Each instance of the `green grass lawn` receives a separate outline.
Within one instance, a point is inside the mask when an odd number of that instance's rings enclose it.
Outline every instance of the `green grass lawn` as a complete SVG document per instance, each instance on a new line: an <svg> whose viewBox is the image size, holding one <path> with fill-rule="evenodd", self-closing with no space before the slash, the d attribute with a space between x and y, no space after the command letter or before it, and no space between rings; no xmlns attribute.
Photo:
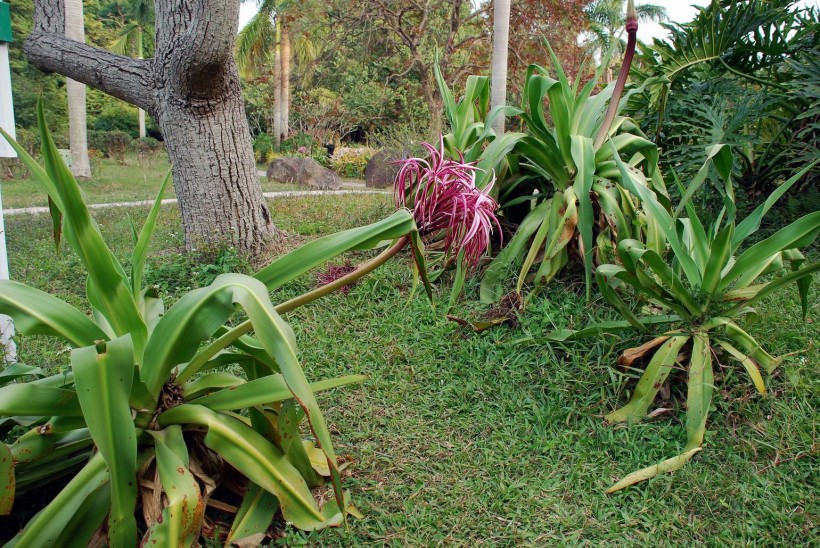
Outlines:
<svg viewBox="0 0 820 548"><path fill-rule="evenodd" d="M94 159L93 175L89 180L79 182L88 204L149 200L155 198L162 181L170 167L166 154L160 152L149 162L144 161L140 162L136 154L126 154L124 166L111 159ZM8 179L0 180L0 187L2 194L3 207L7 209L14 208L47 206L46 195L35 181L28 177L21 179ZM263 192L277 192L297 190L305 189L295 184L282 184L269 181L263 176L260 180ZM165 198L175 198L173 187L168 187Z"/></svg>
<svg viewBox="0 0 820 548"><path fill-rule="evenodd" d="M661 476L610 497L602 491L628 472L679 453L686 441L680 386L663 405L672 409L645 423L614 427L603 424L602 416L624 402L638 374L613 367L619 351L642 342L635 336L604 337L566 345L524 344L515 341L557 328L584 326L589 320L613 317L597 300L587 305L578 279L563 279L531 304L518 327L502 327L477 335L445 319L442 308L433 309L420 291L411 297L412 278L407 255L357 284L348 295L334 294L286 317L296 331L304 366L310 380L362 372L370 377L363 385L323 393L319 398L340 453L354 459L344 483L365 519L351 520L350 529L303 533L283 526L279 543L294 545L495 546L573 544L639 545L805 545L820 537L820 482L816 417L820 400L816 343L820 338L817 289L811 292L809 323L802 323L794 289L788 289L760 307L760 322L746 328L775 354L786 355L784 364L768 382L769 396L757 396L742 367L722 359L704 451L680 472ZM6 224L12 277L81 304L85 284L76 256L65 250L55 257L47 215L7 217ZM280 227L304 240L378 219L391 211L388 196L359 195L271 200L272 214ZM198 264L180 250L182 235L177 208L165 207L154 241L145 280L174 295L192 286L206 284L221 270L249 268L237 255L225 251L208 265ZM55 367L67 364L67 350L37 336L21 339L21 358L29 364ZM131 239L128 221L119 210L94 212L112 247L124 258ZM476 286L473 282L456 315L478 314ZM275 303L311 287L314 279L308 277L273 295ZM132 216L140 223L148 210L135 209Z"/></svg>

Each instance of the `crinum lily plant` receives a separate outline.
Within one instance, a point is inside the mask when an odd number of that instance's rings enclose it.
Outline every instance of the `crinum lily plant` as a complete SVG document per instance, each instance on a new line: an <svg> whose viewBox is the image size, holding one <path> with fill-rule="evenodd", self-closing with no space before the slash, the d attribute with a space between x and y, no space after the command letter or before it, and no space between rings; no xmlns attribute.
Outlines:
<svg viewBox="0 0 820 548"><path fill-rule="evenodd" d="M216 487L229 486L242 500L222 541L247 545L262 542L276 513L299 529L310 530L343 524L349 505L341 484L340 464L314 393L364 380L361 374L309 382L299 362L294 333L281 315L358 280L410 245L429 294L421 240L442 241L473 262L487 247L493 207L465 178L470 169L417 159L408 163L402 183L414 198L398 202L402 207L383 221L317 239L277 259L254 275L222 274L208 286L188 292L166 311L156 288L143 286L143 269L167 177L141 231L134 230L135 242L128 269L109 249L81 197L81 190L61 159L38 107L44 169L4 133L49 197L56 236L62 234L87 271L88 314L57 297L16 281L0 281L0 313L12 316L19 334L57 337L71 348L68 363L47 369L15 363L0 371L0 430L10 443L0 443L0 513L9 514L20 495L62 481L53 500L29 521L8 546L52 546L108 542L112 546L189 546L214 533L213 508L226 509L213 497ZM382 253L329 283L278 305L271 302L270 293L306 272L347 251L385 246ZM321 506L311 490L330 481L334 497ZM420 167L409 176L413 161Z"/></svg>

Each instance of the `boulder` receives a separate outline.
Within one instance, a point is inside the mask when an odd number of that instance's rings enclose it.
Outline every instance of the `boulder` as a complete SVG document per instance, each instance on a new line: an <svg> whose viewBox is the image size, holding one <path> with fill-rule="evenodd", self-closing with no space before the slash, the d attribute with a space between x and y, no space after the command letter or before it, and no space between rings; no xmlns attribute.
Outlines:
<svg viewBox="0 0 820 548"><path fill-rule="evenodd" d="M296 183L301 186L324 190L339 190L342 185L342 180L336 173L329 169L324 167L310 157L302 160L296 179Z"/></svg>
<svg viewBox="0 0 820 548"><path fill-rule="evenodd" d="M275 159L270 163L265 176L271 181L288 184L296 182L301 165L304 160L300 158L285 157Z"/></svg>
<svg viewBox="0 0 820 548"><path fill-rule="evenodd" d="M392 188L401 167L391 163L402 159L402 155L399 151L391 149L382 149L373 156L367 164L365 171L366 187L377 188Z"/></svg>

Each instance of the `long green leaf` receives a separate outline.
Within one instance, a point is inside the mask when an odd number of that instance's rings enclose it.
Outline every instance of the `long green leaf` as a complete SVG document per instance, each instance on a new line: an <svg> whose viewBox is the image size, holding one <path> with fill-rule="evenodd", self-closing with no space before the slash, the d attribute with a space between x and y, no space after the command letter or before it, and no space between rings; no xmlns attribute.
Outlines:
<svg viewBox="0 0 820 548"><path fill-rule="evenodd" d="M98 487L84 500L53 546L88 546L108 514L110 506L110 485L107 481Z"/></svg>
<svg viewBox="0 0 820 548"><path fill-rule="evenodd" d="M687 385L687 421L686 426L688 440L683 452L688 452L702 445L710 406L714 389L711 352L708 335L696 332L693 336L693 346Z"/></svg>
<svg viewBox="0 0 820 548"><path fill-rule="evenodd" d="M351 229L314 240L283 256L256 273L254 277L264 283L269 291L273 291L311 269L347 251L373 248L381 242L394 239L408 234L416 229L411 213L403 208L384 220L363 227Z"/></svg>
<svg viewBox="0 0 820 548"><path fill-rule="evenodd" d="M199 486L188 467L188 455L182 435L182 428L178 425L172 425L159 432L148 432L154 437L157 468L162 486L168 500L167 504L162 511L162 518L148 529L142 541L142 546L191 546L197 540L204 515L204 503ZM178 447L184 453L180 455L174 449Z"/></svg>
<svg viewBox="0 0 820 548"><path fill-rule="evenodd" d="M765 384L756 363L748 356L742 353L728 342L720 340L715 341L734 358L738 360L743 365L750 377L755 387L761 395L765 395L766 391Z"/></svg>
<svg viewBox="0 0 820 548"><path fill-rule="evenodd" d="M170 170L166 175L157 194L155 201L143 226L132 252L131 265L131 288L135 299L139 296L142 290L142 279L145 259L147 254L148 246L156 224L156 221L161 209L162 201L166 188L172 178Z"/></svg>
<svg viewBox="0 0 820 548"><path fill-rule="evenodd" d="M658 222L660 228L687 276L690 284L699 286L701 282L701 274L695 263L682 243L677 233L675 221L668 211L661 204L650 189L640 184L636 184L628 168L616 153L614 157L620 172L623 186L643 202L645 208Z"/></svg>
<svg viewBox="0 0 820 548"><path fill-rule="evenodd" d="M235 517L226 541L226 545L237 544L244 539L249 544L260 545L265 536L266 531L270 528L274 515L279 507L279 503L275 496L251 481Z"/></svg>
<svg viewBox="0 0 820 548"><path fill-rule="evenodd" d="M303 478L277 447L242 422L197 405L185 404L171 409L160 415L158 419L161 425L180 424L199 424L209 427L204 443L252 481L278 497L285 519L303 530L312 530L331 525L340 525L344 519L341 513L326 515L320 512Z"/></svg>
<svg viewBox="0 0 820 548"><path fill-rule="evenodd" d="M571 151L573 159L577 168L574 185L578 201L578 208L579 216L578 225L582 243L587 301L590 297L594 253L593 244L593 209L590 195L595 171L595 155L592 138L574 135L571 138Z"/></svg>
<svg viewBox="0 0 820 548"><path fill-rule="evenodd" d="M60 337L77 346L87 346L97 340L106 338L105 334L86 315L67 303L42 291L14 281L0 280L0 312L12 317L17 331L25 335L46 335Z"/></svg>
<svg viewBox="0 0 820 548"><path fill-rule="evenodd" d="M283 401L292 398L293 395L281 374L275 374L247 382L241 385L225 389L191 400L190 403L204 406L216 411L226 411ZM310 383L310 388L313 392L317 392L364 381L367 377L363 375L351 375Z"/></svg>
<svg viewBox="0 0 820 548"><path fill-rule="evenodd" d="M764 261L783 250L807 246L815 239L820 231L820 211L808 214L780 230L768 238L755 244L739 256L723 277L718 287L718 291L723 291L738 278L758 266Z"/></svg>
<svg viewBox="0 0 820 548"><path fill-rule="evenodd" d="M22 415L27 416L41 416L48 417L57 415L62 416L78 417L83 415L76 391L29 383L18 383L0 387L0 416Z"/></svg>
<svg viewBox="0 0 820 548"><path fill-rule="evenodd" d="M519 258L526 248L530 238L538 230L551 205L548 200L538 205L525 217L514 236L493 260L485 271L480 288L480 300L484 303L494 303L501 299L504 291L503 282L510 268Z"/></svg>
<svg viewBox="0 0 820 548"><path fill-rule="evenodd" d="M64 230L66 239L80 258L88 273L99 301L95 303L118 336L130 334L133 340L135 355L140 359L147 337L147 329L139 314L123 269L105 243L84 202L79 186L62 160L46 125L42 103L38 103L38 122L42 143L42 153L46 171L53 182L59 199L54 201L62 204L64 218Z"/></svg>
<svg viewBox="0 0 820 548"><path fill-rule="evenodd" d="M732 252L736 251L745 239L752 234L759 228L762 218L779 199L784 194L807 173L817 165L817 162L813 162L788 179L787 181L780 185L772 192L764 203L760 205L736 227L735 235L732 242Z"/></svg>
<svg viewBox="0 0 820 548"><path fill-rule="evenodd" d="M134 353L131 337L127 335L108 342L72 350L71 361L81 407L91 435L111 474L111 513L109 519L109 541L112 546L129 546L135 543L137 536L136 520L134 516L137 496L136 481L137 437L129 404L129 398L134 375Z"/></svg>
<svg viewBox="0 0 820 548"><path fill-rule="evenodd" d="M664 460L660 463L639 470L628 475L606 490L606 494L611 494L632 485L652 478L660 474L675 471L681 468L696 454L703 449L700 447L696 447L672 458Z"/></svg>
<svg viewBox="0 0 820 548"><path fill-rule="evenodd" d="M108 471L101 453L97 453L88 462L42 511L29 521L24 528L7 546L13 546L17 548L40 548L46 546L56 546L57 540L87 499L102 485L108 481Z"/></svg>
<svg viewBox="0 0 820 548"><path fill-rule="evenodd" d="M15 497L15 484L14 461L12 454L8 446L4 443L0 442L0 515L8 515L11 511Z"/></svg>
<svg viewBox="0 0 820 548"><path fill-rule="evenodd" d="M606 416L606 420L610 422L619 422L627 420L639 420L643 418L669 374L676 365L679 352L689 339L689 335L679 333L673 335L657 349L636 386L630 401L624 406Z"/></svg>

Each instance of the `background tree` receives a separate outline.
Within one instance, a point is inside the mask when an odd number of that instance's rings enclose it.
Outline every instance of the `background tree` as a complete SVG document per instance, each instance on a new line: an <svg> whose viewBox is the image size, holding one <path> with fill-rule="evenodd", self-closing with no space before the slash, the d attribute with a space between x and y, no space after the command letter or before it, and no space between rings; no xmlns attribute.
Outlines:
<svg viewBox="0 0 820 548"><path fill-rule="evenodd" d="M195 0L155 0L156 25L155 56L150 60L140 60L118 55L65 37L65 14L61 0L36 0L35 5L35 26L24 46L29 60L41 70L62 73L146 110L158 124L163 134L173 166L174 183L181 210L187 248L207 242L231 241L242 250L259 253L266 238L272 234L273 224L259 184L233 51L238 24L239 1Z"/></svg>
<svg viewBox="0 0 820 548"><path fill-rule="evenodd" d="M528 66L533 63L545 66L551 66L547 44L552 48L569 78L573 80L577 77L585 56L584 50L578 43L578 37L587 27L584 9L590 0L512 0L511 5L509 43L508 74L509 96L515 105L520 99L520 95L525 79L525 73Z"/></svg>
<svg viewBox="0 0 820 548"><path fill-rule="evenodd" d="M82 178L90 178L91 172L87 141L86 88L84 84L70 78L66 82L66 87L68 106L70 146L72 160L71 169L75 177ZM65 0L65 23L64 28L66 38L84 43L85 37L82 0Z"/></svg>
<svg viewBox="0 0 820 548"><path fill-rule="evenodd" d="M493 0L493 22L491 80L491 106L494 107L508 104L506 95L507 85L508 51L511 1L507 0ZM493 124L493 128L497 135L503 134L505 123L504 116L498 116Z"/></svg>
<svg viewBox="0 0 820 548"><path fill-rule="evenodd" d="M389 65L392 69L385 82L414 82L428 107L430 131L437 134L441 129L443 106L433 72L433 66L437 51L442 70L449 81L460 81L467 75L487 68L489 34L487 23L487 5L476 8L469 0L454 0L447 2L422 2L411 0L369 0L358 2L341 0L327 8L330 27L347 29L345 48L367 47L364 56L382 66Z"/></svg>
<svg viewBox="0 0 820 548"><path fill-rule="evenodd" d="M144 59L148 50L153 52L154 18L153 2L149 0L133 0L128 4L126 13L127 21L123 27L117 39L112 45L111 50L122 55L136 55L136 59ZM138 108L138 121L139 127L138 134L140 138L146 138L146 127L145 112L142 108Z"/></svg>

